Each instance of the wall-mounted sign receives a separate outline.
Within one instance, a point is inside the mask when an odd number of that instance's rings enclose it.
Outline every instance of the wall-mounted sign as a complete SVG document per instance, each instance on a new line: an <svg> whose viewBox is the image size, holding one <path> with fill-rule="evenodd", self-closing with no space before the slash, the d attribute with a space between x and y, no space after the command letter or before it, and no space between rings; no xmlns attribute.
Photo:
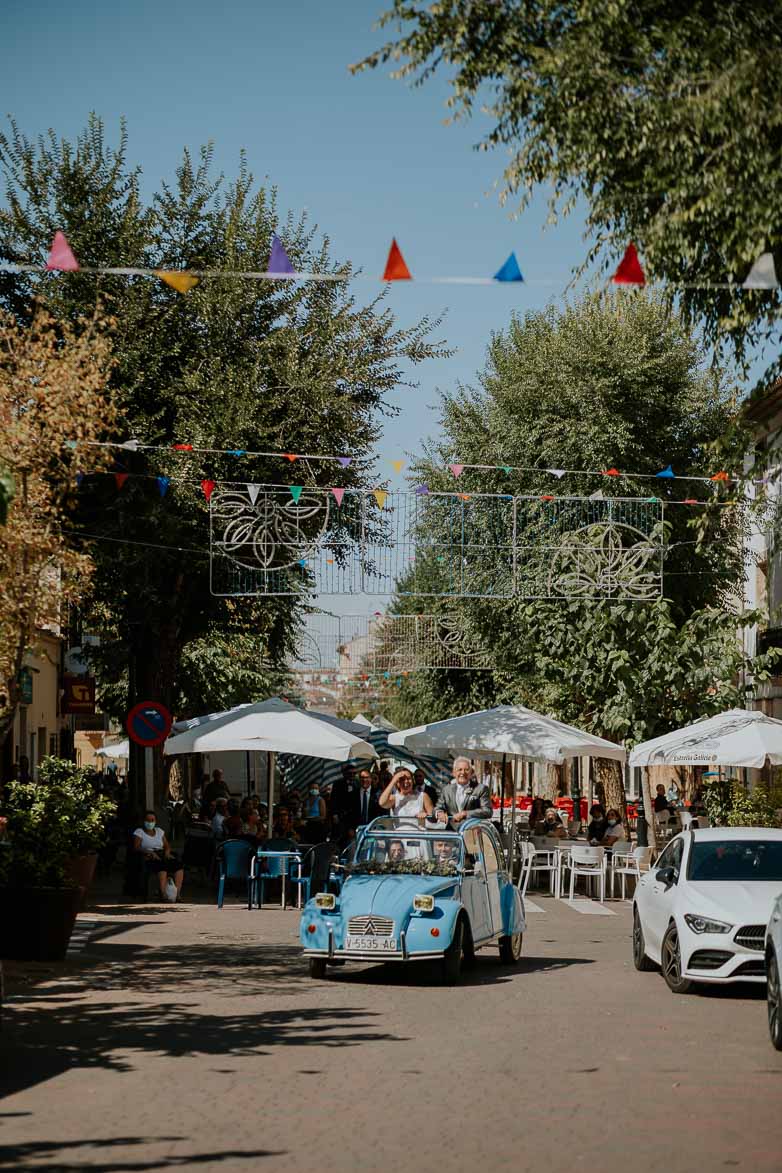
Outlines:
<svg viewBox="0 0 782 1173"><path fill-rule="evenodd" d="M63 675L63 689L62 714L91 715L95 713L95 677L86 676Z"/></svg>
<svg viewBox="0 0 782 1173"><path fill-rule="evenodd" d="M33 702L33 682L32 673L29 668L23 667L20 671L18 680L20 691L20 703L24 705L31 705Z"/></svg>

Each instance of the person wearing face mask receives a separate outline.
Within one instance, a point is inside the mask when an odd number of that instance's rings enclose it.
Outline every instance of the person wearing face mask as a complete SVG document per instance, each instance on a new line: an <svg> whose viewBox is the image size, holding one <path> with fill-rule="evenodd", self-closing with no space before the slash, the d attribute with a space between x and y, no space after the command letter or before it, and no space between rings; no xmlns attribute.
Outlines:
<svg viewBox="0 0 782 1173"><path fill-rule="evenodd" d="M619 812L613 807L606 812L606 829L600 844L607 848L611 848L620 840L624 840L626 837Z"/></svg>
<svg viewBox="0 0 782 1173"><path fill-rule="evenodd" d="M318 785L314 784L310 786L302 808L302 816L305 822L303 835L306 842L311 843L321 843L325 838L325 823L327 812L326 804L320 793Z"/></svg>
<svg viewBox="0 0 782 1173"><path fill-rule="evenodd" d="M183 881L183 869L178 859L172 852L164 832L157 824L155 812L149 809L145 813L143 826L136 829L134 833L133 846L135 851L141 853L145 869L157 874L161 900L166 900L165 895L169 874L173 875L178 901Z"/></svg>

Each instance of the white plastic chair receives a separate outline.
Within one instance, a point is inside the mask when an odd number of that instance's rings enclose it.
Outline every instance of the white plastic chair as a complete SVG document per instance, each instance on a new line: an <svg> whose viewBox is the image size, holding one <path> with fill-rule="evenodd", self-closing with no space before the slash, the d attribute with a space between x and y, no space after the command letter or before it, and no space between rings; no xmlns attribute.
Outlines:
<svg viewBox="0 0 782 1173"><path fill-rule="evenodd" d="M610 895L613 900L614 894L614 877L618 872L620 865L627 860L632 851L632 844L627 840L616 840L611 849L612 854L610 859L607 863L609 873L610 887Z"/></svg>
<svg viewBox="0 0 782 1173"><path fill-rule="evenodd" d="M529 881L532 861L535 855L535 848L531 843L522 840L519 844L520 860L519 877L518 875L517 885L521 892L522 896L525 896Z"/></svg>
<svg viewBox="0 0 782 1173"><path fill-rule="evenodd" d="M682 810L679 814L680 821L682 830L688 830L693 820L693 815L688 811Z"/></svg>
<svg viewBox="0 0 782 1173"><path fill-rule="evenodd" d="M605 848L597 846L575 846L570 849L568 866L570 870L570 879L569 900L573 900L576 879L580 876L584 876L591 880L599 879L600 902L604 902L605 896L606 862Z"/></svg>
<svg viewBox="0 0 782 1173"><path fill-rule="evenodd" d="M561 871L561 855L555 847L532 847L532 857L528 866L527 884L532 873L549 873L550 891L558 899L560 895Z"/></svg>
<svg viewBox="0 0 782 1173"><path fill-rule="evenodd" d="M649 847L636 847L629 853L623 853L618 860L614 860L611 877L611 889L613 897L614 876L622 876L622 900L626 900L626 877L631 874L637 883L643 873L649 870L652 861L653 849Z"/></svg>

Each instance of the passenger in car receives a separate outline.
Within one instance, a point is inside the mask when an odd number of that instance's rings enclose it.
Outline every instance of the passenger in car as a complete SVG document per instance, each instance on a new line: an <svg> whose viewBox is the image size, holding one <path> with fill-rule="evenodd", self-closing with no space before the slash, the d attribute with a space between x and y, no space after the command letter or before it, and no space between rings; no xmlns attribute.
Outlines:
<svg viewBox="0 0 782 1173"><path fill-rule="evenodd" d="M404 861L406 857L406 851L402 840L392 840L389 845L387 856L387 862L392 863L396 863Z"/></svg>

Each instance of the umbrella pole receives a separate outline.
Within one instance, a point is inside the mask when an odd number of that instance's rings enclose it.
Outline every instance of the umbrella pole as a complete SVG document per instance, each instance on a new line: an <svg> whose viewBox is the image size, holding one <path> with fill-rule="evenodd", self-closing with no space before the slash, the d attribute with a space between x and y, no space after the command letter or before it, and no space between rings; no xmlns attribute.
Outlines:
<svg viewBox="0 0 782 1173"><path fill-rule="evenodd" d="M502 761L500 781L500 828L501 832L504 831L504 802L505 780L506 754L503 754Z"/></svg>
<svg viewBox="0 0 782 1173"><path fill-rule="evenodd" d="M518 765L518 758L514 756L512 776L513 774L512 799L511 818L510 829L508 855L508 867L511 878L513 881L514 843L516 816L516 800Z"/></svg>

